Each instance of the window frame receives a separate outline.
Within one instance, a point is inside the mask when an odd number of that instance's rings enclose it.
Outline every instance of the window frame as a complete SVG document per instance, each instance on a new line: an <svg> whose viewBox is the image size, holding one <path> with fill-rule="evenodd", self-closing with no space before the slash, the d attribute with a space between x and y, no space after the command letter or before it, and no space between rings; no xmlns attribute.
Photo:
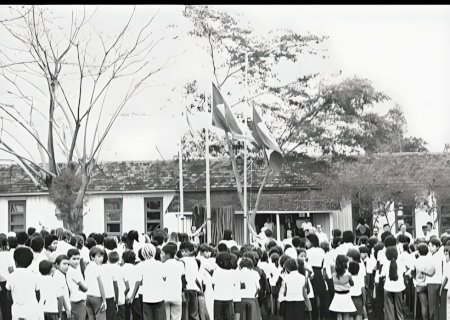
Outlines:
<svg viewBox="0 0 450 320"><path fill-rule="evenodd" d="M104 203L104 229L107 234L113 236L122 235L123 229L123 198L104 198L103 205ZM110 221L108 222L107 217L107 212L114 212L119 212L119 210L109 210L107 211L106 204L108 202L113 202L117 200L120 206L120 221ZM115 224L119 223L120 231L118 232L109 232L108 229L108 223Z"/></svg>
<svg viewBox="0 0 450 320"><path fill-rule="evenodd" d="M161 197L145 197L144 200L144 229L146 234L149 232L147 228L147 223L153 223L158 222L160 223L160 227L162 230L164 226L163 223L163 216L164 212L163 207L163 198ZM160 203L160 209L150 209L148 210L146 205L147 201L159 201ZM159 212L160 214L160 219L147 219L147 213L149 212Z"/></svg>
<svg viewBox="0 0 450 320"><path fill-rule="evenodd" d="M16 230L13 232L23 231L27 232L26 217L26 200L8 200L8 230L11 231L12 231L12 226L21 225L23 225L22 224L12 223L11 217L13 216L11 215L23 215L23 224L24 229L22 230ZM23 204L24 209L24 213L12 213L11 210L11 205L14 204Z"/></svg>

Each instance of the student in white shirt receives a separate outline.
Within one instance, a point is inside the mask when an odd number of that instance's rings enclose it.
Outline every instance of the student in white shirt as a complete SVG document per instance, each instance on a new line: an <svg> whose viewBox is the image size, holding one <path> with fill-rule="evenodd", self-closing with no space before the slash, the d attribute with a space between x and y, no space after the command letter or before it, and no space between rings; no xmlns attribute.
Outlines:
<svg viewBox="0 0 450 320"><path fill-rule="evenodd" d="M199 282L198 275L199 277L199 267L196 260L194 255L195 251L194 247L192 243L187 241L180 244L180 249L182 256L181 260L184 262L185 266L186 290L185 289L186 302L186 306L190 319L196 319L199 317L198 302L197 295L200 289L197 283Z"/></svg>
<svg viewBox="0 0 450 320"><path fill-rule="evenodd" d="M156 247L149 243L145 243L140 250L140 255L144 260L136 266L136 272L139 276L139 281L134 285L134 289L131 298L131 303L134 299L141 284L142 286L143 312L143 319L148 320L166 320L166 314L164 296L165 283L164 279L165 275L164 265L162 262L155 259Z"/></svg>
<svg viewBox="0 0 450 320"><path fill-rule="evenodd" d="M107 307L106 305L106 318L114 320L116 316L118 309L118 295L119 293L117 281L117 276L115 272L115 266L111 264L107 260L100 266L101 278L104 288ZM110 254L114 252L116 256L118 256L117 252L111 250ZM105 249L105 254L108 260L108 256Z"/></svg>
<svg viewBox="0 0 450 320"><path fill-rule="evenodd" d="M43 250L44 246L44 239L40 236L35 236L31 239L30 246L32 250L34 258L32 263L29 267L29 269L33 272L37 274L41 274L39 272L39 263L44 260L47 260L47 256Z"/></svg>
<svg viewBox="0 0 450 320"><path fill-rule="evenodd" d="M450 246L445 246L444 251L446 262L444 265L443 276L443 280L442 284L440 288L440 298L441 296L440 312L439 316L443 319L450 319L450 291L448 290L450 286Z"/></svg>
<svg viewBox="0 0 450 320"><path fill-rule="evenodd" d="M129 282L125 278L123 273L123 269L119 265L120 258L119 256L119 252L115 251L111 251L108 255L109 268L111 273L113 277L113 283L114 287L115 299L117 306L117 315L116 315L118 319L124 319L125 315L125 308L126 296L130 289ZM107 314L108 316L108 309Z"/></svg>
<svg viewBox="0 0 450 320"><path fill-rule="evenodd" d="M91 261L87 266L85 272L85 278L87 287L88 287L86 304L88 317L89 320L106 320L106 308L107 306L104 286L101 275L102 271L101 266L104 262L106 255L104 250L94 245L90 250L89 254Z"/></svg>
<svg viewBox="0 0 450 320"><path fill-rule="evenodd" d="M433 274L427 278L427 290L429 309L429 320L438 319L439 307L439 302L440 300L438 296L441 284L443 280L443 269L445 262L445 256L441 247L441 241L437 238L434 237L430 239L429 246L429 250L431 254L428 260L429 264L433 265L435 270L434 274Z"/></svg>
<svg viewBox="0 0 450 320"><path fill-rule="evenodd" d="M27 247L18 247L14 252L14 259L16 268L14 272L10 274L6 284L7 295L13 302L11 309L12 319L16 319L23 318L33 320L38 319L41 315L40 309L36 295L40 296L40 280L38 275L27 269L33 260L33 252Z"/></svg>
<svg viewBox="0 0 450 320"><path fill-rule="evenodd" d="M125 249L122 255L122 260L124 264L122 266L122 272L126 285L130 290L126 293L125 297L126 301L125 308L125 320L130 320L131 316L135 319L141 319L142 315L140 301L139 299L134 299L133 304L130 302L133 291L135 284L139 281L139 277L136 273L136 268L135 264L136 258L134 251L131 249Z"/></svg>
<svg viewBox="0 0 450 320"><path fill-rule="evenodd" d="M320 317L322 320L327 313L326 301L327 299L327 293L325 280L323 276L323 271L325 256L325 252L319 245L319 240L316 234L311 234L307 236L307 238L312 246L307 250L308 264L312 267L312 271L314 275L311 281L311 285L314 288L315 300L310 302L314 303L312 310L312 319L319 319L319 305L320 307Z"/></svg>
<svg viewBox="0 0 450 320"><path fill-rule="evenodd" d="M229 249L230 249L234 246L238 247L237 246L237 244L235 240L233 240L233 235L231 230L227 229L225 230L224 231L223 240L220 241L219 244L222 243L226 244L228 248Z"/></svg>
<svg viewBox="0 0 450 320"><path fill-rule="evenodd" d="M385 278L384 291L384 313L385 319L396 319L394 318L402 319L404 318L403 311L403 298L402 293L406 288L404 282L404 275L406 271L405 266L397 261L398 257L398 252L395 246L389 246L386 250L387 263L384 264L380 276Z"/></svg>
<svg viewBox="0 0 450 320"><path fill-rule="evenodd" d="M308 296L305 276L299 272L299 267L302 268L295 259L288 259L284 264L285 273L284 274L279 296L282 297L282 315L284 320L301 320L306 319L306 315L305 310L306 310L305 301L308 301ZM299 263L302 264L303 260Z"/></svg>
<svg viewBox="0 0 450 320"><path fill-rule="evenodd" d="M59 308L63 308L65 311L62 316L63 319L71 315L71 309L69 289L67 283L66 278L66 274L69 267L69 259L67 255L60 255L56 257L55 262L56 269L53 275L56 281L56 284L63 295L62 304L63 305L59 304Z"/></svg>
<svg viewBox="0 0 450 320"><path fill-rule="evenodd" d="M239 279L241 302L241 318L248 320L257 320L261 319L261 313L259 304L257 298L257 293L260 287L260 277L257 271L253 270L253 261L250 259L245 257L241 259L239 267L240 269L238 275Z"/></svg>
<svg viewBox="0 0 450 320"><path fill-rule="evenodd" d="M165 298L166 320L181 320L182 314L182 278L184 275L184 265L182 262L175 259L177 251L177 243L169 242L163 247L161 256L165 272Z"/></svg>
<svg viewBox="0 0 450 320"><path fill-rule="evenodd" d="M234 305L233 301L238 283L238 279L236 271L232 269L231 255L227 252L220 252L216 257L216 263L218 267L215 270L212 277L212 281L214 290L214 319L232 320L234 312Z"/></svg>
<svg viewBox="0 0 450 320"><path fill-rule="evenodd" d="M59 310L58 305L63 303L62 299L64 299L62 290L57 284L55 279L53 276L54 271L53 264L47 260L42 260L39 265L39 270L41 275L40 284L40 299L39 303L43 311L45 320L58 320L62 317L61 310Z"/></svg>
<svg viewBox="0 0 450 320"><path fill-rule="evenodd" d="M69 289L70 297L70 301L72 313L72 320L85 320L87 312L86 305L87 293L87 287L83 276L81 272L80 263L81 256L78 249L70 249L67 254L69 261L69 268L67 271L66 276L67 284Z"/></svg>

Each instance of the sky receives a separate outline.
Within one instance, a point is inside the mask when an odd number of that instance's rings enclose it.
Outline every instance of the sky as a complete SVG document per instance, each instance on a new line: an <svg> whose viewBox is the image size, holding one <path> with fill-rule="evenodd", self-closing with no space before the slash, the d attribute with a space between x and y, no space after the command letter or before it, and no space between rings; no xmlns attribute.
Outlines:
<svg viewBox="0 0 450 320"><path fill-rule="evenodd" d="M258 33L263 35L271 29L290 29L302 33L309 32L330 37L323 45L327 50L327 59L301 59L295 67L280 68L285 77L295 78L298 74L312 72L334 73L342 72L343 76L359 76L371 80L375 88L385 92L403 108L408 124L408 135L421 137L429 143L429 151L442 152L446 143L450 143L450 59L450 6L376 6L362 5L344 6L256 5L250 6L212 6L238 14L242 22L248 24ZM211 81L211 71L208 58L200 44L185 36L190 25L182 15L183 6L166 6L137 6L136 19L142 21L155 11L160 10L155 20L154 34L168 31L164 26L172 25L171 36L178 33L180 38L162 43L159 49L160 58L172 53L175 57L171 66L158 76L153 87L131 101L119 118L105 142L100 159L101 161L170 159L177 153L179 137L187 130L185 122L180 116L181 95L178 91L186 81L197 79L201 88L207 91ZM125 22L132 8L127 6L99 6L95 18L95 26L108 32L113 32L121 22ZM62 17L69 17L72 6L54 6L51 8ZM200 128L208 118L197 116L193 121L193 126ZM0 159L8 158L7 154L1 154Z"/></svg>

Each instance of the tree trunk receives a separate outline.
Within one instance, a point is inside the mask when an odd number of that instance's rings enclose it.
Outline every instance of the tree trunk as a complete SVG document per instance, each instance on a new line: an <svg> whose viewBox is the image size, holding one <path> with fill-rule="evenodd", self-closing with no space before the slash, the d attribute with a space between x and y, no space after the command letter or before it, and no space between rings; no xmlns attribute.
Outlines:
<svg viewBox="0 0 450 320"><path fill-rule="evenodd" d="M83 232L84 201L89 180L85 168L81 170L82 179L82 183L78 192L76 200L70 213L63 214L63 224L64 228L68 229L77 234Z"/></svg>

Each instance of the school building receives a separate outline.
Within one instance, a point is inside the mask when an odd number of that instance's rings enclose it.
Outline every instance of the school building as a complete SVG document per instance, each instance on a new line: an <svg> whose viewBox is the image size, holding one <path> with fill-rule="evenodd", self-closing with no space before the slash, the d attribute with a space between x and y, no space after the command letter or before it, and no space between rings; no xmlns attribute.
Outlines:
<svg viewBox="0 0 450 320"><path fill-rule="evenodd" d="M378 217L377 222L381 227L387 219L394 229L404 221L413 235L420 231L420 227L429 218L417 204L425 191L431 189L435 191L438 220L435 227L441 230L450 225L450 155L445 153L399 153L362 156L350 161L338 161L330 163L299 158L286 158L282 170L270 174L260 200L255 222L259 229L266 223L272 224L274 233L279 240L286 238L286 230L291 224L298 225L308 220L314 225L321 224L324 232L330 234L332 229L338 228L342 230L355 229L360 212L359 203L351 195L338 199L332 198L321 186L324 180L342 177L367 180L362 182L368 186L391 190L395 203L388 211L387 217ZM150 231L157 227L168 228L169 232L188 231L193 223L199 227L205 219L205 160L191 160L183 162L184 214L179 213L179 183L178 160L168 161L146 161L108 162L100 163L89 185L85 207L84 230L86 234L105 231L111 234L120 234L132 229L142 232ZM0 233L23 230L32 226L38 229L43 226L50 230L63 225L55 205L49 200L48 192L37 188L17 164L5 164L0 166ZM225 158L210 161L210 174L213 239L219 239L224 228L230 228L234 231L236 241L243 243L243 214L239 201L231 161ZM258 190L265 173L264 169L250 164L248 172L248 203L250 210L254 206ZM341 185L341 194L346 194L345 185ZM243 171L242 162L238 161L241 175Z"/></svg>

